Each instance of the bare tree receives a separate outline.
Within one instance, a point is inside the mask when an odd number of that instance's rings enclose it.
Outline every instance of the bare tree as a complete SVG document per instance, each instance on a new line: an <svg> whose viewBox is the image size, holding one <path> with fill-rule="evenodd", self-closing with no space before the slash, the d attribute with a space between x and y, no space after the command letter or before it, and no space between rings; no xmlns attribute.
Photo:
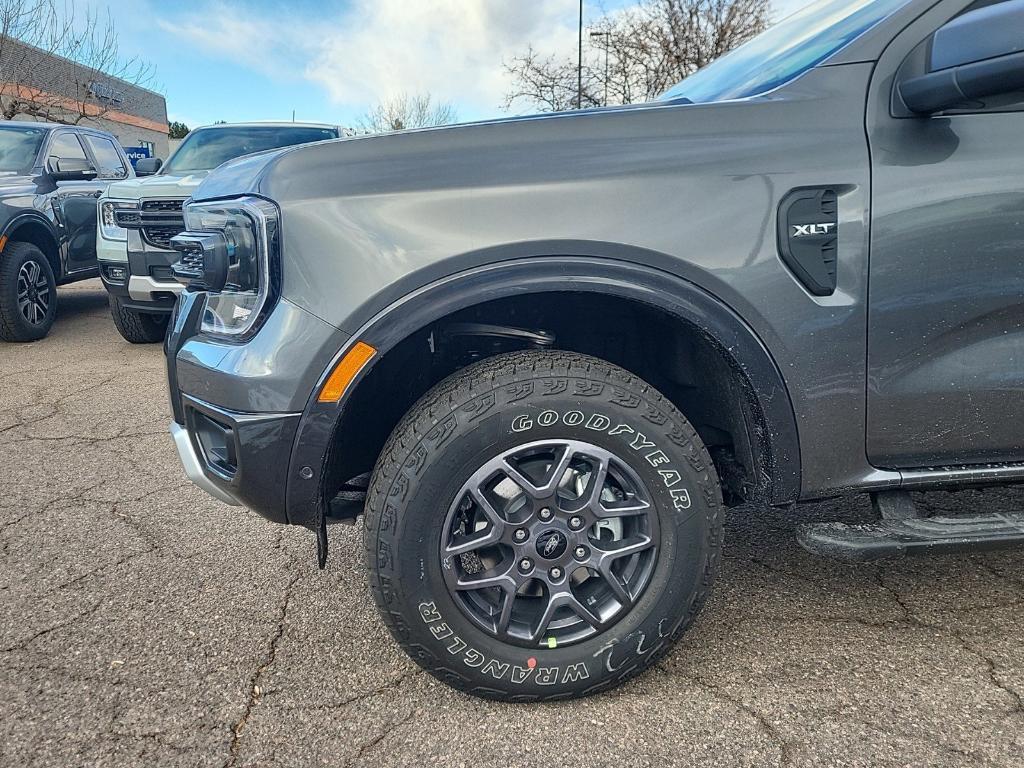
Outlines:
<svg viewBox="0 0 1024 768"><path fill-rule="evenodd" d="M102 18L92 9L76 16L74 4L58 6L56 0L0 0L0 115L9 120L20 114L41 120L71 124L102 117L110 111L130 107L130 86L144 86L152 80L152 68L137 59L122 59L118 51L117 36L109 12Z"/></svg>
<svg viewBox="0 0 1024 768"><path fill-rule="evenodd" d="M584 62L582 99L578 93L576 57L541 56L532 47L504 65L514 84L506 97L506 109L523 102L544 112L596 106L606 103L625 104L651 100L682 79L766 29L770 15L770 0L643 0L636 7L604 15L591 29L592 61Z"/></svg>
<svg viewBox="0 0 1024 768"><path fill-rule="evenodd" d="M414 95L401 94L381 101L364 116L357 124L357 130L362 133L375 133L452 124L457 122L458 116L452 104L444 102L434 103L430 94Z"/></svg>

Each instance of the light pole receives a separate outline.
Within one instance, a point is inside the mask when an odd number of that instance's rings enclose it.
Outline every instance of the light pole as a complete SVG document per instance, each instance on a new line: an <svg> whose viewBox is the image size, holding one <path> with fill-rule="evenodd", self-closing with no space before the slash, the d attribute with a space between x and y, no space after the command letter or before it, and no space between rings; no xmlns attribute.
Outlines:
<svg viewBox="0 0 1024 768"><path fill-rule="evenodd" d="M582 69L583 47L583 22L584 0L580 0L579 7L579 25L578 48L578 82L577 109L582 109Z"/></svg>
<svg viewBox="0 0 1024 768"><path fill-rule="evenodd" d="M608 29L604 31L592 31L590 34L591 39L601 37L605 38L605 61L604 84L604 106L608 106L609 61L610 37L611 33Z"/></svg>

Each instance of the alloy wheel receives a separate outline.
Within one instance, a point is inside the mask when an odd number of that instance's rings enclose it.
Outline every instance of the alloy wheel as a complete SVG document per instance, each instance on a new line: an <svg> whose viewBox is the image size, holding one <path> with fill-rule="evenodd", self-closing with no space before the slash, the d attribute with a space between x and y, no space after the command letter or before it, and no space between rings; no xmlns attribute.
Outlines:
<svg viewBox="0 0 1024 768"><path fill-rule="evenodd" d="M457 606L478 626L501 641L528 647L558 647L582 641L606 630L628 613L650 581L658 557L659 527L657 513L643 482L625 462L601 447L573 439L532 443L513 448L484 463L461 488L449 510L442 532L440 555L446 585Z"/></svg>
<svg viewBox="0 0 1024 768"><path fill-rule="evenodd" d="M45 323L50 304L51 290L45 271L42 266L34 260L27 260L20 268L17 279L17 303L19 311L28 323L32 325L40 325Z"/></svg>

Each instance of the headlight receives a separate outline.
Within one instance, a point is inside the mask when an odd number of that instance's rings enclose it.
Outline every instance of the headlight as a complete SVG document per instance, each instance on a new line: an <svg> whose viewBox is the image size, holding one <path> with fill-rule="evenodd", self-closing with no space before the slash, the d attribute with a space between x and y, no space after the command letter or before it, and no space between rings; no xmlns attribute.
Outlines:
<svg viewBox="0 0 1024 768"><path fill-rule="evenodd" d="M276 206L261 198L245 197L225 201L190 203L185 206L186 231L172 239L172 245L181 256L171 268L176 278L190 288L209 292L201 328L203 332L233 336L245 335L255 327L271 296L276 295L279 216Z"/></svg>
<svg viewBox="0 0 1024 768"><path fill-rule="evenodd" d="M104 239L114 241L127 241L127 231L122 225L127 219L138 218L138 201L131 201L111 199L101 199L98 209L100 234Z"/></svg>

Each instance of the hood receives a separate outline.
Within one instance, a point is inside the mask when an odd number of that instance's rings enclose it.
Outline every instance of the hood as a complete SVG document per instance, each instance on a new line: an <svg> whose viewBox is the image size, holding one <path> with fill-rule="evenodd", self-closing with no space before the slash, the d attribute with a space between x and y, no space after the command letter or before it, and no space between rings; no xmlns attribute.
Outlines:
<svg viewBox="0 0 1024 768"><path fill-rule="evenodd" d="M571 132L577 125L590 125L633 112L663 108L667 104L652 102L563 112L534 114L376 134L343 137L338 139L273 149L240 157L226 162L217 168L192 195L193 199L210 199L245 194L261 194L273 198L281 189L273 189L265 184L271 176L277 175L285 166L297 162L307 172L331 174L335 163L349 158L357 164L378 159L385 162L397 153L407 156L414 165L417 153L427 157L439 149L443 151L464 142L469 150L482 143L496 147L529 149L530 138L521 136L519 129L526 127L535 129L529 133L554 131ZM329 164L315 168L318 161Z"/></svg>
<svg viewBox="0 0 1024 768"><path fill-rule="evenodd" d="M36 178L26 175L14 175L0 174L0 196L6 196L30 192L36 190Z"/></svg>
<svg viewBox="0 0 1024 768"><path fill-rule="evenodd" d="M112 183L108 189L107 196L115 198L135 199L157 197L189 197L194 189L209 175L210 171L199 171L183 176L163 174L128 179Z"/></svg>

